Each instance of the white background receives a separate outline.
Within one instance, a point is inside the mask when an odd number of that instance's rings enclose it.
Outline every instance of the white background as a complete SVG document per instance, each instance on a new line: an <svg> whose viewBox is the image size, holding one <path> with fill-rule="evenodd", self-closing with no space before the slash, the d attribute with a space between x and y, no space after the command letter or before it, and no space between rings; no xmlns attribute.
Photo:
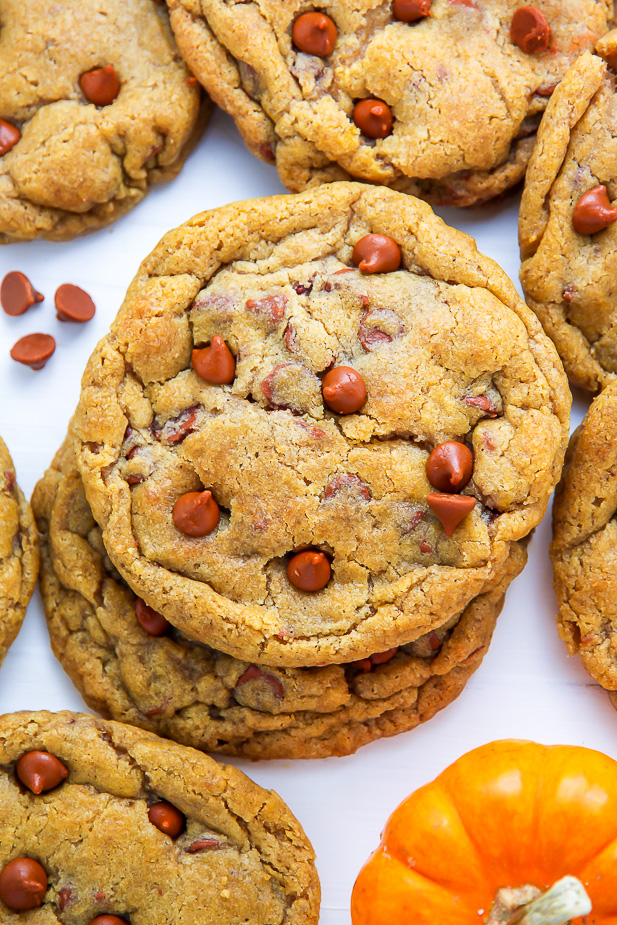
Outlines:
<svg viewBox="0 0 617 925"><path fill-rule="evenodd" d="M377 842L385 820L401 799L472 747L500 738L514 737L595 747L617 758L617 718L605 693L590 681L577 659L569 660L557 634L548 547L550 536L549 514L531 541L529 565L510 589L489 653L459 699L425 726L397 738L375 742L349 758L290 762L234 762L262 785L277 790L299 818L316 849L323 894L321 925L342 925L349 922L349 899L355 876ZM284 192L274 170L247 153L230 119L217 112L199 146L175 181L152 192L133 212L112 227L67 244L35 242L0 248L0 280L8 270L22 270L46 297L44 302L17 319L0 312L0 432L12 453L21 486L28 496L64 437L68 421L77 400L81 374L90 353L108 327L139 264L164 233L199 211L241 199ZM51 653L38 592L31 604L21 632L0 670L0 712L28 709L85 709L83 702ZM501 204L474 211L439 210L445 221L475 236L480 250L498 262L518 282L517 196ZM98 308L94 320L84 326L57 322L52 299L57 286L66 281L79 285L91 294ZM10 360L9 349L20 336L37 331L54 334L57 351L43 371L34 372ZM576 426L585 412L589 399L576 395L571 425Z"/></svg>

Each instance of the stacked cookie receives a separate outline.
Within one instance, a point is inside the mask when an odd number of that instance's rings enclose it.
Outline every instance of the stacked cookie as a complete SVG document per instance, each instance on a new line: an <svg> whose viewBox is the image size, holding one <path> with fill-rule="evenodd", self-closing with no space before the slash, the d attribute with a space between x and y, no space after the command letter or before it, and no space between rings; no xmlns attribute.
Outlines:
<svg viewBox="0 0 617 925"><path fill-rule="evenodd" d="M318 183L351 178L384 185L440 203L466 206L493 198L522 180L535 142L536 130L551 94L575 59L605 34L613 12L613 0L538 0L533 6L509 0L333 0L317 9L299 0L281 0L255 5L212 0L168 0L172 26L182 55L215 102L232 115L249 148L258 156L275 163L284 184L294 192Z"/></svg>
<svg viewBox="0 0 617 925"><path fill-rule="evenodd" d="M478 253L470 238L447 227L420 201L388 190L341 182L302 195L241 203L200 215L167 236L141 266L109 335L97 346L84 374L81 399L65 445L34 494L34 506L43 538L43 593L54 649L89 703L107 716L130 721L199 747L255 757L344 755L376 737L412 728L455 697L486 651L505 589L525 563L524 540L542 517L561 468L568 427L569 391L556 351L501 269Z"/></svg>
<svg viewBox="0 0 617 925"><path fill-rule="evenodd" d="M592 393L601 391L572 440L554 507L552 556L560 633L571 654L578 653L591 676L610 692L614 705L617 688L615 665L617 622L612 592L612 565L617 555L617 537L614 530L617 499L614 447L617 406L615 386L617 314L613 284L617 238L617 208L612 204L617 194L617 99L614 70L617 59L617 29L599 40L595 54L582 53L553 94L538 133L538 144L531 159L521 206L519 227L522 259L521 280L528 301L556 345L571 381Z"/></svg>
<svg viewBox="0 0 617 925"><path fill-rule="evenodd" d="M617 372L617 322L612 281L616 272L617 209L610 204L617 194L617 97L613 67L617 60L617 29L598 43L598 54L583 53L553 95L539 131L538 144L530 164L521 206L519 227L522 259L521 280L528 302L555 343L571 381L581 387L595 393L614 380Z"/></svg>
<svg viewBox="0 0 617 925"><path fill-rule="evenodd" d="M612 382L593 402L581 426L572 437L562 478L557 491L553 512L554 536L551 551L559 609L558 620L560 633L571 655L578 652L586 669L596 681L609 691L612 703L617 708L617 612L614 589L617 554L617 411L617 383Z"/></svg>

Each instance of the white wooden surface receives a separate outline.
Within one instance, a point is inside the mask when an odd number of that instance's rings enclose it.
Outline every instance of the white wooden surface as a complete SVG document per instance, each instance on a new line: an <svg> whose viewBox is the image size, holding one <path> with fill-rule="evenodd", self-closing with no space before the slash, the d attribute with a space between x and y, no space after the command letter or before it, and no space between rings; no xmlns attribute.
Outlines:
<svg viewBox="0 0 617 925"><path fill-rule="evenodd" d="M425 726L410 733L370 745L352 757L311 762L235 762L262 785L277 790L301 820L316 849L323 893L321 925L344 925L349 922L349 897L358 870L377 842L385 819L405 795L437 774L465 751L498 738L515 737L595 747L617 758L617 718L605 694L592 683L576 659L568 660L554 624L555 605L548 552L551 525L547 516L532 539L529 565L511 588L489 652L459 700ZM13 455L21 485L28 495L62 440L78 395L81 372L93 347L107 329L139 264L164 233L199 211L244 198L285 192L272 168L254 159L245 149L230 119L218 113L198 148L176 181L154 192L128 216L110 228L65 245L40 242L0 247L0 278L10 270L23 270L47 300L20 318L10 318L0 311L0 431ZM20 634L0 671L0 713L22 709L84 709L84 704L50 651L40 601L35 595ZM481 250L501 264L514 281L518 281L517 198L474 212L447 209L440 212L449 223L475 236ZM98 307L95 319L87 325L60 324L55 318L53 298L56 287L65 281L77 284L89 291ZM44 370L36 373L11 361L8 350L19 336L36 331L52 333L57 341L57 351ZM581 393L574 401L572 427L580 423L589 401Z"/></svg>

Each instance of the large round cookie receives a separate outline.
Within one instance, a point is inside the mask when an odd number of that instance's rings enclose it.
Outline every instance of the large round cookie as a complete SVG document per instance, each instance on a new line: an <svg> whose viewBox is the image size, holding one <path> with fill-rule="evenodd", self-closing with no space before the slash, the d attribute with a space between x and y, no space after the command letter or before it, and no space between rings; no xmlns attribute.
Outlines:
<svg viewBox="0 0 617 925"><path fill-rule="evenodd" d="M152 0L7 0L0 0L0 243L42 237L61 241L103 225L128 211L143 198L152 182L173 177L179 171L199 127L199 88L187 82L190 76L177 51L164 9ZM95 73L110 66L115 72Z"/></svg>
<svg viewBox="0 0 617 925"><path fill-rule="evenodd" d="M36 582L39 565L39 552L36 526L32 512L17 483L13 464L5 443L0 438L0 664L21 626Z"/></svg>
<svg viewBox="0 0 617 925"><path fill-rule="evenodd" d="M3 812L0 833L0 916L3 922L89 923L102 914L136 925L202 925L206 922L234 925L247 921L259 925L311 925L319 920L319 887L312 848L296 819L278 796L259 787L237 769L221 765L205 755L130 726L107 722L78 713L23 712L0 717L0 804ZM43 901L36 911L25 912L8 905L29 894L18 871L5 867L21 857L42 866L46 879L36 867L29 878L47 889L29 893Z"/></svg>
<svg viewBox="0 0 617 925"><path fill-rule="evenodd" d="M617 382L613 382L596 398L582 424L572 437L561 482L557 489L553 511L554 536L551 548L555 586L559 607L558 621L560 634L571 654L578 653L591 676L612 694L613 702L617 708L617 496Z"/></svg>
<svg viewBox="0 0 617 925"><path fill-rule="evenodd" d="M511 41L512 22L522 4L516 0L432 0L332 0L317 10L331 19L336 41L332 53L320 56L299 48L315 49L319 33L304 24L291 36L299 16L315 10L300 0L263 0L257 4L209 0L168 0L173 28L182 54L215 101L233 116L249 148L261 158L275 161L284 184L295 192L318 182L355 178L386 185L440 203L468 205L494 197L522 179L533 145L537 124L551 93L577 55L603 35L614 6L610 0L536 0L534 7L542 24L530 46L524 37L535 19L524 14L513 34L528 51ZM381 137L388 127L380 113L354 121L357 103L371 110L370 98L387 104L394 119L392 133ZM395 19L422 7L431 13L410 23ZM330 48L326 29L321 40Z"/></svg>
<svg viewBox="0 0 617 925"><path fill-rule="evenodd" d="M392 191L343 182L302 194L240 203L200 215L167 236L141 266L112 329L93 354L84 375L75 431L80 439L79 463L88 497L111 559L136 593L189 636L240 658L287 666L344 663L412 641L461 611L503 569L511 543L527 535L542 517L562 465L571 396L555 349L500 268L479 254L470 238L446 226L425 203ZM428 455L437 444L465 440L476 458L462 497L449 494L431 500L471 510L450 536L429 504L434 491L425 474ZM335 414L322 401L322 376L332 367L346 366L364 381L368 397L357 414ZM194 537L175 526L180 498L210 490L221 508L219 525L206 536ZM219 337L236 357L232 385L210 385L192 369L192 352ZM353 267L352 248L367 245L366 233L392 236L388 248L401 247L403 266L399 271L365 273ZM300 590L290 579L291 557L308 545L331 561L332 579L319 591Z"/></svg>
<svg viewBox="0 0 617 925"><path fill-rule="evenodd" d="M459 694L487 650L507 585L524 566L526 554L522 544L514 544L500 579L442 627L399 650L356 665L281 669L254 666L194 642L170 629L159 637L148 633L137 620L135 596L112 567L86 500L75 460L74 442L67 442L34 492L33 506L41 534L42 561L41 588L53 650L90 706L108 717L148 728L194 747L253 758L313 758L349 754L374 739L406 731L433 716Z"/></svg>
<svg viewBox="0 0 617 925"><path fill-rule="evenodd" d="M617 210L608 201L617 198L617 96L614 76L600 56L584 53L574 65L552 97L538 133L538 143L528 169L520 213L521 281L528 301L556 345L571 381L588 390L597 391L613 380L617 371L617 304L613 280L617 271ZM598 46L609 56L617 50L614 32ZM594 199L598 186L605 186L607 201L602 209Z"/></svg>

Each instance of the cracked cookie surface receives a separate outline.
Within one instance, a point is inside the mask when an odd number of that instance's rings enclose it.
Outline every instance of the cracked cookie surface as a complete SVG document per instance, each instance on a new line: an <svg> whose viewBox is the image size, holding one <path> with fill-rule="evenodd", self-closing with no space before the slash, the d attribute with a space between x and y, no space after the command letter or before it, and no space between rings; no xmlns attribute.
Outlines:
<svg viewBox="0 0 617 925"><path fill-rule="evenodd" d="M507 585L523 567L527 556L521 543L514 544L498 580L444 626L372 664L284 669L258 667L193 642L172 630L161 637L149 635L137 621L135 596L111 565L98 528L87 503L76 464L74 443L68 439L33 495L33 506L41 534L42 563L41 589L53 650L89 705L109 718L138 725L192 746L250 758L314 758L349 754L372 740L406 731L425 721L456 698L486 653Z"/></svg>
<svg viewBox="0 0 617 925"><path fill-rule="evenodd" d="M609 224L592 233L581 233L575 226L577 207L583 196L603 184L610 200L617 198L617 98L615 75L600 56L585 53L573 66L551 99L538 134L538 144L530 163L521 205L519 232L522 259L521 280L527 301L556 345L570 379L579 386L595 393L614 380L617 370L617 309L613 280L617 271L617 224ZM617 33L611 33L598 45L609 57L617 49Z"/></svg>
<svg viewBox="0 0 617 925"><path fill-rule="evenodd" d="M318 8L331 19L338 36L332 53L322 57L299 50L292 39L292 28L298 16L313 9L299 0L257 0L253 3L224 0L168 0L173 28L182 54L215 101L233 116L247 144L256 155L275 162L284 184L294 192L319 182L354 178L386 185L443 204L469 205L495 197L522 179L532 150L538 121L553 90L577 55L604 34L614 5L610 0L538 0L534 5L551 29L548 49L528 54L511 41L510 29L519 0L433 0L429 15L410 23L395 20L392 3L373 0L334 0ZM388 105L395 121L388 137L368 138L354 122L354 105L369 98Z"/></svg>
<svg viewBox="0 0 617 925"><path fill-rule="evenodd" d="M37 578L39 562L39 553L36 527L30 507L17 484L14 466L6 446L0 438L0 664L21 627Z"/></svg>
<svg viewBox="0 0 617 925"><path fill-rule="evenodd" d="M190 75L177 50L165 12L152 0L102 0L65 0L61 5L52 0L0 0L0 243L42 237L61 241L103 225L126 213L143 198L152 182L173 177L179 170L208 110L204 106L200 120L199 88L186 82ZM90 103L79 80L83 75L111 65L121 86L116 97L106 105ZM99 77L93 98L102 99Z"/></svg>
<svg viewBox="0 0 617 925"><path fill-rule="evenodd" d="M615 573L617 557L617 382L613 382L595 399L582 424L571 439L561 482L556 491L553 513L553 540L551 548L555 588L559 605L558 622L560 634L572 655L578 653L585 667L594 679L610 692L613 703L617 708L617 601Z"/></svg>
<svg viewBox="0 0 617 925"><path fill-rule="evenodd" d="M0 717L0 786L3 823L0 835L0 870L13 859L26 856L41 863L49 881L39 910L25 914L27 920L76 925L108 913L148 925L251 922L260 925L317 923L319 910L319 889L313 851L298 822L275 792L263 790L237 769L220 764L203 754L126 725L105 722L88 715L72 713L24 712ZM16 777L16 763L30 751L45 751L61 761L69 772L65 780L48 792L36 795ZM149 808L164 800L183 815L182 833L172 839L150 821ZM0 899L2 922L22 921L25 915L9 910Z"/></svg>
<svg viewBox="0 0 617 925"><path fill-rule="evenodd" d="M167 236L143 264L110 331L89 360L75 423L80 471L109 556L135 592L185 634L233 655L274 665L303 666L348 662L415 640L459 612L494 578L507 559L510 543L525 537L541 518L562 466L571 397L554 347L499 267L479 254L470 238L446 226L424 203L392 191L341 182L299 195L244 202L200 215ZM434 446L446 440L466 441L475 456L472 479L455 501L473 508L450 537L428 503L427 459ZM368 397L359 412L340 416L323 405L319 378L332 366L355 368L365 381ZM220 506L220 523L205 537L186 536L173 521L179 496L209 490ZM367 275L352 267L352 247L368 233L392 236L402 254L401 270ZM236 357L235 380L229 385L208 385L191 366L191 352L219 335ZM317 593L300 590L288 579L289 556L308 546L322 551L331 561L332 579Z"/></svg>

